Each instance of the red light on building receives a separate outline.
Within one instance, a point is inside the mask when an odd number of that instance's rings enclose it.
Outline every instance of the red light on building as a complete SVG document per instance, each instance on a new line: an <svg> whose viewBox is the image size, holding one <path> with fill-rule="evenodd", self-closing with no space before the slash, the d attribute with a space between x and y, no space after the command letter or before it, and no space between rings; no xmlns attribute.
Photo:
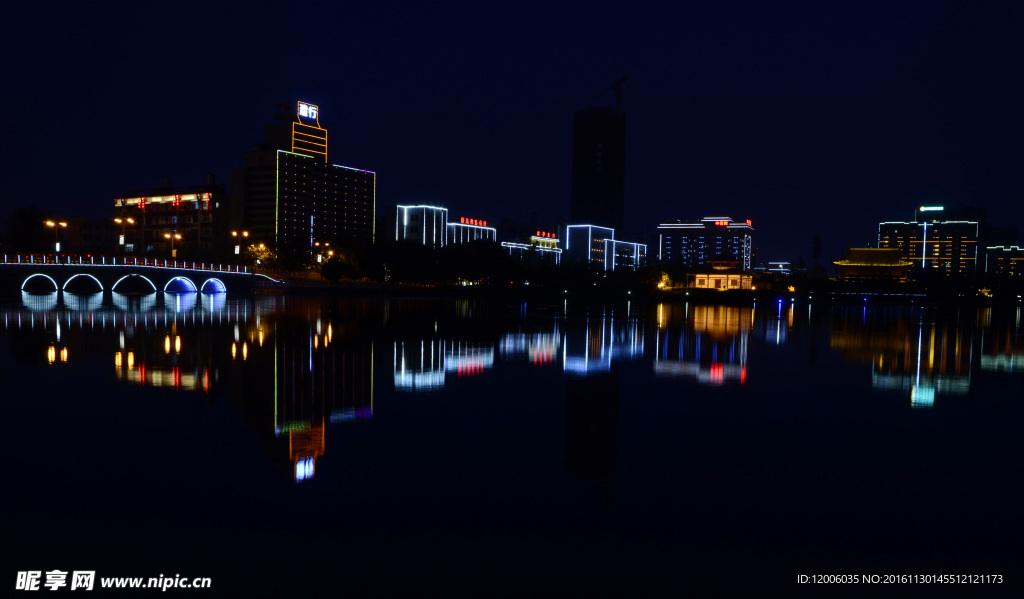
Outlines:
<svg viewBox="0 0 1024 599"><path fill-rule="evenodd" d="M752 226L752 223L750 219L748 219L747 218L746 223L748 226Z"/></svg>

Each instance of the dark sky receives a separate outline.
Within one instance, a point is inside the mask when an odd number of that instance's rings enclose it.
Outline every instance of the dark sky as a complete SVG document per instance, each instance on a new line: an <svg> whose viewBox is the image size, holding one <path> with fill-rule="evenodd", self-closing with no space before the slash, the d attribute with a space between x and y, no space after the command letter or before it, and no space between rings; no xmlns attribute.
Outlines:
<svg viewBox="0 0 1024 599"><path fill-rule="evenodd" d="M910 219L920 203L985 207L994 224L1023 221L1022 176L1024 4L932 1L920 2L689 3L667 10L664 3L465 3L300 2L278 3L167 2L159 9L133 2L41 7L31 18L4 20L0 128L4 174L0 197L4 218L15 206L34 205L66 216L109 215L114 196L159 185L164 176L183 186L202 183L208 171L224 183L273 117L277 102L303 100L320 105L322 126L329 130L329 162L378 172L378 210L402 202L443 203L456 215L548 221L569 216L572 111L596 104L613 105L613 94L598 95L626 74L622 104L627 116L627 229L653 231L657 223L720 214L754 221L762 260L810 258L812 236L821 233L827 260L841 257L846 247L872 244L880 220Z"/></svg>

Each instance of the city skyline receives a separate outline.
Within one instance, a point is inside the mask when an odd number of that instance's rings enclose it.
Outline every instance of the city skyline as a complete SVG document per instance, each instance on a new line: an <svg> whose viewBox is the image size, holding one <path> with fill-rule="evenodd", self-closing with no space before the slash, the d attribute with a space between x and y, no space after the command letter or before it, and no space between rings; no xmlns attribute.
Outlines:
<svg viewBox="0 0 1024 599"><path fill-rule="evenodd" d="M166 176L179 186L199 185L208 172L227 183L277 103L303 98L318 105L331 135L331 163L356 165L378 173L377 205L437 204L455 213L547 223L570 219L573 111L614 104L613 82L626 74L621 106L626 115L626 234L653 230L659 223L721 213L750 217L757 227L760 260L810 258L813 234L822 235L824 261L841 258L846 246L871 247L879 222L907 218L918 204L986 207L991 222L1016 223L1024 217L1016 181L1020 154L1014 142L1024 130L1017 108L1022 97L1008 75L1023 53L1015 33L1022 20L1020 7L931 3L923 6L867 6L808 10L753 5L658 11L644 7L583 14L561 7L534 13L526 7L485 14L442 7L302 7L300 25L284 23L257 8L243 15L215 5L158 15L106 6L65 10L45 23L47 37L63 40L27 53L44 22L29 22L2 42L13 58L4 65L3 158L11 174L0 198L0 215L25 205L48 209L60 218L103 213L112 199L134 189L153 188ZM159 44L184 32L200 36L201 44Z"/></svg>

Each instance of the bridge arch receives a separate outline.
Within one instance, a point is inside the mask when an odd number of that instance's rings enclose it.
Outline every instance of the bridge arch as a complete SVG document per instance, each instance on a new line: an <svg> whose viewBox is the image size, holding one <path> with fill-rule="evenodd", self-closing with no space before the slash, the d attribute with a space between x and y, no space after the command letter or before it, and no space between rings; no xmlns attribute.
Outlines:
<svg viewBox="0 0 1024 599"><path fill-rule="evenodd" d="M189 292L194 293L198 292L198 289L192 281L186 277L182 276L177 276L170 279L165 286L163 290L166 293L187 293ZM191 287L191 291L187 290L182 290L172 289L172 287L180 287L180 285L176 285L176 282L182 282Z"/></svg>
<svg viewBox="0 0 1024 599"><path fill-rule="evenodd" d="M227 292L227 288L223 281L217 278L209 278L201 285L200 291L204 293L223 293Z"/></svg>
<svg viewBox="0 0 1024 599"><path fill-rule="evenodd" d="M67 279L61 289L66 291L68 286L71 282L73 280L79 277L86 277L92 279L99 286L99 290L103 292L103 286L100 280L96 277L90 274L86 273L79 273L73 275Z"/></svg>
<svg viewBox="0 0 1024 599"><path fill-rule="evenodd" d="M21 290L24 291L29 281L37 277L42 277L49 280L54 286L53 291L57 291L61 289L57 282L51 277L47 275L40 273L35 273L30 275L23 281L21 286Z"/></svg>
<svg viewBox="0 0 1024 599"><path fill-rule="evenodd" d="M116 290L117 286L127 279L139 278L147 282L152 287L152 291L157 291L157 287L150 279L143 275L135 274L129 274L119 278L111 287L111 291Z"/></svg>

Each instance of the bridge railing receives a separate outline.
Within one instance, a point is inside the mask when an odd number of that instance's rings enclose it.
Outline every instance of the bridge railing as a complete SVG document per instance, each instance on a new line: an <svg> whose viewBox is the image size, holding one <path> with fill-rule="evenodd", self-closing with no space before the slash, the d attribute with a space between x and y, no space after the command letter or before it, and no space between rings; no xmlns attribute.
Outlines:
<svg viewBox="0 0 1024 599"><path fill-rule="evenodd" d="M138 267L163 268L233 273L250 273L249 267L227 264L219 264L191 261L158 259L150 258L80 255L38 254L3 254L3 264L73 265L126 266Z"/></svg>

